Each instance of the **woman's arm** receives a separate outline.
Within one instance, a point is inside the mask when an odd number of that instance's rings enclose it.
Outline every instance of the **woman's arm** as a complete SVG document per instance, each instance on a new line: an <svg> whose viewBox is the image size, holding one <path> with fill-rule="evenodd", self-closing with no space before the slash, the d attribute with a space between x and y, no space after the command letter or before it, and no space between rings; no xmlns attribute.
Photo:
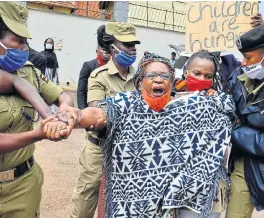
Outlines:
<svg viewBox="0 0 264 218"><path fill-rule="evenodd" d="M0 94L11 94L16 92L24 99L32 105L40 115L44 119L51 115L52 113L49 107L48 106L40 96L37 92L35 88L28 82L20 77L16 75L2 71L0 71Z"/></svg>
<svg viewBox="0 0 264 218"><path fill-rule="evenodd" d="M67 119L68 121L68 135L70 134L73 128L88 128L92 130L101 130L105 128L106 126L106 116L104 112L101 108L95 107L89 107L82 110L72 107L65 105L61 108L61 112L57 115L60 120L63 119ZM67 118L63 117L66 112L68 114Z"/></svg>
<svg viewBox="0 0 264 218"><path fill-rule="evenodd" d="M106 128L106 117L105 113L101 108L95 107L90 107L83 109L81 112L81 119L80 123L75 126L75 128L86 128L95 127L94 130L101 130L105 128Z"/></svg>

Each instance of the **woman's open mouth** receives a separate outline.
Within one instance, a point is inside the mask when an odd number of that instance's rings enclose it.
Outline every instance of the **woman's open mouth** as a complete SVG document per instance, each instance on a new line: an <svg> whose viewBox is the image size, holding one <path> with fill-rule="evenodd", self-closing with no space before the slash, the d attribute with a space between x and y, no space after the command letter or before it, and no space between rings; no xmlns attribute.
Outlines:
<svg viewBox="0 0 264 218"><path fill-rule="evenodd" d="M162 96L166 93L164 93L164 88L162 87L154 87L152 90L152 92L153 96L158 97Z"/></svg>

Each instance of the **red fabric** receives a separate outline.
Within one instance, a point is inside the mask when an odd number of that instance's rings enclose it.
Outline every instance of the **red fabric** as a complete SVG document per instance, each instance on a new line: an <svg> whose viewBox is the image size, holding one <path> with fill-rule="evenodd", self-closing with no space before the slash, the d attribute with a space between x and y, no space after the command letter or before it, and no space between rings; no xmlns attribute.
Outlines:
<svg viewBox="0 0 264 218"><path fill-rule="evenodd" d="M97 218L105 218L105 194L104 196L105 191L106 181L106 176L104 172L103 174L100 187L99 192L98 206L97 211L98 209Z"/></svg>
<svg viewBox="0 0 264 218"><path fill-rule="evenodd" d="M170 101L171 91L170 89L165 95L164 95L160 97L153 97L151 96L143 89L141 92L144 99L151 109L152 109L157 112L158 112L164 108L168 103Z"/></svg>
<svg viewBox="0 0 264 218"><path fill-rule="evenodd" d="M210 89L212 87L213 83L213 81L211 80L200 80L192 76L188 76L186 83L186 87L188 91L201 91L206 89Z"/></svg>
<svg viewBox="0 0 264 218"><path fill-rule="evenodd" d="M100 68L102 66L105 65L105 63L101 56L100 56L98 53L97 58L99 65Z"/></svg>

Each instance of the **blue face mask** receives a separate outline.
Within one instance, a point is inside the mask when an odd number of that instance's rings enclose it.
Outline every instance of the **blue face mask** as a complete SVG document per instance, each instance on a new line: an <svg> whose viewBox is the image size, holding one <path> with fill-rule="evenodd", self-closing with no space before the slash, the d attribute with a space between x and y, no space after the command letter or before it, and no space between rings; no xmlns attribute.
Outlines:
<svg viewBox="0 0 264 218"><path fill-rule="evenodd" d="M127 54L123 51L122 51L117 48L115 47L117 46L111 45L120 53L116 54L115 55L116 59L119 64L124 67L128 67L132 65L135 61L136 60L136 56L132 56Z"/></svg>
<svg viewBox="0 0 264 218"><path fill-rule="evenodd" d="M10 73L11 73L23 67L27 60L28 60L29 52L18 49L6 48L8 47L4 46L0 41L0 46L1 46L6 49L6 54L4 55L0 55L0 67L1 69Z"/></svg>

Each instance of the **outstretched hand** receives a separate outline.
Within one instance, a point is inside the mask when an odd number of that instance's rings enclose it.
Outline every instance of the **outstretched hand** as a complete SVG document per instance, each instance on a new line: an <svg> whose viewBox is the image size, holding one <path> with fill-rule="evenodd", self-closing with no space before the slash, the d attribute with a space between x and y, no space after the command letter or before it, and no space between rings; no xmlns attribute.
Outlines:
<svg viewBox="0 0 264 218"><path fill-rule="evenodd" d="M68 134L70 134L73 128L78 126L81 122L83 120L83 116L82 111L76 108L65 105L64 105L60 107L60 110L57 116L60 121L68 120ZM106 119L104 118L99 118L94 125L88 126L87 129L91 131L99 131L104 129L106 125Z"/></svg>

